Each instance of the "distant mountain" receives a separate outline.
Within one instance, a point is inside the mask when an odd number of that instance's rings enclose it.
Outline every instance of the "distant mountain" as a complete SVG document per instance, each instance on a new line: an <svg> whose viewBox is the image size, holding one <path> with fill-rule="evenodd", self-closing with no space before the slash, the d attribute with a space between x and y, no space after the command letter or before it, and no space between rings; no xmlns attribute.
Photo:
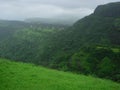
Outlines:
<svg viewBox="0 0 120 90"><path fill-rule="evenodd" d="M4 27L8 26L13 27L20 27L27 26L29 24L23 21L11 20L0 20L0 27Z"/></svg>
<svg viewBox="0 0 120 90"><path fill-rule="evenodd" d="M72 18L74 17L70 18L65 17L67 18L63 17L65 18L58 17L54 17L56 18L29 18L25 20L26 22L37 23L42 24L46 24L59 25L73 25L73 23L74 23L79 19L77 18Z"/></svg>
<svg viewBox="0 0 120 90"><path fill-rule="evenodd" d="M13 35L15 31L20 30L23 28L28 27L29 27L31 26L27 23L22 21L8 20L0 20L0 40L7 38L12 35Z"/></svg>

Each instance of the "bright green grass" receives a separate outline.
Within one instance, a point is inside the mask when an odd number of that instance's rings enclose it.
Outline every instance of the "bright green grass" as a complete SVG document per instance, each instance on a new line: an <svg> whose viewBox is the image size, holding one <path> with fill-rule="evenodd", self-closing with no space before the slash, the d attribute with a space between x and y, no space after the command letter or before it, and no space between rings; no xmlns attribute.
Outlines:
<svg viewBox="0 0 120 90"><path fill-rule="evenodd" d="M48 69L38 66L34 66L36 65L22 63L12 62L4 59L0 59L0 90L120 90L120 84L118 84L114 82L108 80L104 80L96 78L89 76L80 75L69 73L64 72L55 70Z"/></svg>
<svg viewBox="0 0 120 90"><path fill-rule="evenodd" d="M114 51L112 52L120 52L120 49L116 48L111 49Z"/></svg>
<svg viewBox="0 0 120 90"><path fill-rule="evenodd" d="M120 52L120 48L112 48L110 49L114 52ZM98 49L106 48L107 50L107 47L97 46L97 50Z"/></svg>

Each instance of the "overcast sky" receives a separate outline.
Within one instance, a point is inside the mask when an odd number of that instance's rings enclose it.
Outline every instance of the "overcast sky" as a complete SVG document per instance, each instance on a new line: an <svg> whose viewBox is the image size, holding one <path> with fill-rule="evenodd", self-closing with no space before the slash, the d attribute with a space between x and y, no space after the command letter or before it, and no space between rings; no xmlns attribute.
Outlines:
<svg viewBox="0 0 120 90"><path fill-rule="evenodd" d="M7 19L22 20L26 18L37 17L45 18L58 17L63 17L70 18L74 17L77 18L81 18L87 15L88 15L93 12L97 5L104 4L106 3L120 1L118 0L0 0L0 19Z"/></svg>

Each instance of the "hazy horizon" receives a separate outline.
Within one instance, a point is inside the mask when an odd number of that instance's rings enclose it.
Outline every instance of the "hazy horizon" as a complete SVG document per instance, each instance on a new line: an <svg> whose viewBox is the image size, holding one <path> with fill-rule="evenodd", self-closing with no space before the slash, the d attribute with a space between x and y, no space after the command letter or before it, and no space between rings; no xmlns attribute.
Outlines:
<svg viewBox="0 0 120 90"><path fill-rule="evenodd" d="M3 20L22 20L30 18L52 18L69 19L79 19L83 17L92 13L93 13L94 9L99 5L108 3L112 2L116 2L119 0L93 0L89 1L81 0L0 0L0 19Z"/></svg>

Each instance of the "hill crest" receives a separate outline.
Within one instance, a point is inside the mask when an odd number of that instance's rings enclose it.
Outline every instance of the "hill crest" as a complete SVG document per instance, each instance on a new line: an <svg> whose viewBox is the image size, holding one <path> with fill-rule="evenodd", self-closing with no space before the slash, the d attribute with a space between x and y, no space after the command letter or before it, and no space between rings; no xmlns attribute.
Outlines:
<svg viewBox="0 0 120 90"><path fill-rule="evenodd" d="M106 17L116 17L114 18L120 17L120 2L116 2L112 3L109 3L104 5L100 5L95 9L94 14L95 15Z"/></svg>

